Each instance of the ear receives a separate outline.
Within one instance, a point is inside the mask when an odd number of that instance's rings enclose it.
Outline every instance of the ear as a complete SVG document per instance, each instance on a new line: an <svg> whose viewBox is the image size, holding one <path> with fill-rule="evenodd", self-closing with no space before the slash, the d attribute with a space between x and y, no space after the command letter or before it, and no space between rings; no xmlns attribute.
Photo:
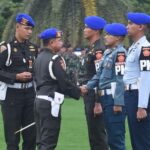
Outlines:
<svg viewBox="0 0 150 150"><path fill-rule="evenodd" d="M17 28L19 28L19 24L17 22L16 27Z"/></svg>
<svg viewBox="0 0 150 150"><path fill-rule="evenodd" d="M99 30L95 30L95 32L99 34Z"/></svg>
<svg viewBox="0 0 150 150"><path fill-rule="evenodd" d="M145 29L145 26L143 25L139 25L139 29L140 31Z"/></svg>
<svg viewBox="0 0 150 150"><path fill-rule="evenodd" d="M54 41L53 40L49 40L50 45L52 45Z"/></svg>

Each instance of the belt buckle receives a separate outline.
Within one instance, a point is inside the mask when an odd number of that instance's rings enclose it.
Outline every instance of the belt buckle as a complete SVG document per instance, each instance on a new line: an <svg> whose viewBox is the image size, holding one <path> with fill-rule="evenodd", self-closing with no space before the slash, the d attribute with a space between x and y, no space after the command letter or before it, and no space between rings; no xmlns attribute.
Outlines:
<svg viewBox="0 0 150 150"><path fill-rule="evenodd" d="M27 83L22 83L21 86L22 89L26 89L27 87Z"/></svg>
<svg viewBox="0 0 150 150"><path fill-rule="evenodd" d="M98 90L98 95L101 96L102 96L102 90Z"/></svg>
<svg viewBox="0 0 150 150"><path fill-rule="evenodd" d="M125 91L130 90L131 90L131 84L127 84L126 86L125 84Z"/></svg>
<svg viewBox="0 0 150 150"><path fill-rule="evenodd" d="M100 96L104 96L105 93L104 90L98 90L98 95Z"/></svg>

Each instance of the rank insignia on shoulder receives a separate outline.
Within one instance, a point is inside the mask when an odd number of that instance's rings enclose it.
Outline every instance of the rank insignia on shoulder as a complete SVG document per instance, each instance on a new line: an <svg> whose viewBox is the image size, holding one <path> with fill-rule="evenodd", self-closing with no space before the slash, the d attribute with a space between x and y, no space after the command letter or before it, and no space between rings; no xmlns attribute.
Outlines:
<svg viewBox="0 0 150 150"><path fill-rule="evenodd" d="M35 50L35 46L31 45L29 45L29 51L34 52Z"/></svg>

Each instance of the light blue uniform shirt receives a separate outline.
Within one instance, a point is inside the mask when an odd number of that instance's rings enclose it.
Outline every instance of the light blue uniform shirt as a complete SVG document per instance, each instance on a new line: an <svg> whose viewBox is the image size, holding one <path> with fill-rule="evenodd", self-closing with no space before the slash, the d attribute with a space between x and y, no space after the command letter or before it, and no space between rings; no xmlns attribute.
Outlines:
<svg viewBox="0 0 150 150"><path fill-rule="evenodd" d="M116 75L115 67L116 57L118 52L123 52L126 56L126 50L124 49L122 44L121 44L116 47L112 49L107 49L104 53L102 60L100 63L100 67L99 70L95 76L89 81L88 81L87 85L89 89L93 88L97 86L100 89L109 89L113 90L112 85L112 83L115 83L114 98L114 105L124 105L124 89L123 76L121 75ZM112 92L113 94L113 91Z"/></svg>
<svg viewBox="0 0 150 150"><path fill-rule="evenodd" d="M150 71L140 71L140 63L139 59L141 51L142 46L150 46L150 44L147 40L145 36L143 36L136 42L132 44L128 51L128 52L125 65L125 70L123 80L126 85L131 84L137 83L138 86L139 84L139 92L138 107L145 108L147 108L150 94Z"/></svg>

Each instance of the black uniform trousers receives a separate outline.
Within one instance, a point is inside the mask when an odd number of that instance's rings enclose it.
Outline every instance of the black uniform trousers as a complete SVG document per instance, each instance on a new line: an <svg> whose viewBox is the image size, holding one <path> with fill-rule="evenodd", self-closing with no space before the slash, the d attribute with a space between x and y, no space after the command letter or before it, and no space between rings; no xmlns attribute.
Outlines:
<svg viewBox="0 0 150 150"><path fill-rule="evenodd" d="M91 150L108 150L108 146L106 132L104 122L103 114L94 117L94 113L93 110L94 112L95 100L95 91L93 90L89 90L87 95L84 96L85 112L88 128L89 141L90 143Z"/></svg>
<svg viewBox="0 0 150 150"><path fill-rule="evenodd" d="M36 137L37 138L36 140L38 148L38 150L54 150L56 148L58 140L60 128L61 120L60 112L58 117L53 117L51 114L51 102L50 102L46 100L36 98L35 103L35 119L37 132Z"/></svg>
<svg viewBox="0 0 150 150"><path fill-rule="evenodd" d="M31 88L25 89L20 89L8 88L7 91L6 100L2 101L1 102L1 107L3 118L4 126L4 130L5 138L7 146L7 150L19 150L19 145L18 147L20 140L20 133L16 134L13 134L22 127L26 126L33 122L34 122L34 104L35 94L34 89L32 86ZM35 150L36 144L36 139L35 134L36 136L35 126L33 126L23 131L22 132L22 137L23 141L22 146L22 150Z"/></svg>

